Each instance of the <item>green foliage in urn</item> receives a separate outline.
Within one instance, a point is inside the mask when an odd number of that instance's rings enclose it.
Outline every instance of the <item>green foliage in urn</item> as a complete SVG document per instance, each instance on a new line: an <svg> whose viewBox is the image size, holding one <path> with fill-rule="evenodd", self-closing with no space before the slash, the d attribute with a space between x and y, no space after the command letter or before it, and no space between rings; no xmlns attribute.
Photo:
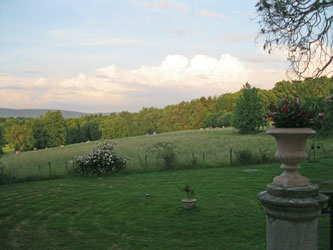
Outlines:
<svg viewBox="0 0 333 250"><path fill-rule="evenodd" d="M306 101L302 102L298 97L296 100L280 99L277 103L273 103L269 105L268 109L268 113L264 117L264 119L269 119L272 121L272 125L277 128L303 128L307 127L316 129L320 127L323 120L325 116L323 112L323 104L318 101Z"/></svg>
<svg viewBox="0 0 333 250"><path fill-rule="evenodd" d="M194 195L194 191L190 186L189 184L185 184L184 186L180 188L180 191L182 191L186 193L188 199L191 199L191 196Z"/></svg>

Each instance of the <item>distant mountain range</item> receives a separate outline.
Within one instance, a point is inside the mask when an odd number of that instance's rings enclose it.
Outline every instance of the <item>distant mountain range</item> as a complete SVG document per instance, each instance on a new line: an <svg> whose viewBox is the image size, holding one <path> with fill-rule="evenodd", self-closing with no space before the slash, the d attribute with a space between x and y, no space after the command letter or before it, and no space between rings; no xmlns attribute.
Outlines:
<svg viewBox="0 0 333 250"><path fill-rule="evenodd" d="M18 118L16 117L33 118L38 118L42 115L46 115L44 114L48 111L57 111L54 109L16 109L0 108L0 117L4 117L6 118L11 117ZM87 115L91 115L91 113L87 113L72 111L60 110L64 118L78 118ZM102 113L102 115L108 115L108 113Z"/></svg>

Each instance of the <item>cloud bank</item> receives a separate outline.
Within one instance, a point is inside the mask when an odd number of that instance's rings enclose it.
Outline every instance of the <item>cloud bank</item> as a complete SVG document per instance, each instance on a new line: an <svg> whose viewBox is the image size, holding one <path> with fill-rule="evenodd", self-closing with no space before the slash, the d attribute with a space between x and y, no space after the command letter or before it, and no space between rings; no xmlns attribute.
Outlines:
<svg viewBox="0 0 333 250"><path fill-rule="evenodd" d="M228 54L224 54L217 58L198 54L190 59L182 55L169 55L157 66L142 66L135 69L120 69L114 64L96 69L94 73L89 75L82 73L75 77L67 79L56 79L40 78L36 79L15 77L6 75L0 75L0 93L1 107L14 108L47 108L64 109L91 112L106 112L127 110L132 111L137 111L146 106L164 107L166 105L201 97L218 95L228 92L238 91L244 83L249 82L253 85L262 88L272 88L275 82L285 78L284 71L260 66L244 61Z"/></svg>

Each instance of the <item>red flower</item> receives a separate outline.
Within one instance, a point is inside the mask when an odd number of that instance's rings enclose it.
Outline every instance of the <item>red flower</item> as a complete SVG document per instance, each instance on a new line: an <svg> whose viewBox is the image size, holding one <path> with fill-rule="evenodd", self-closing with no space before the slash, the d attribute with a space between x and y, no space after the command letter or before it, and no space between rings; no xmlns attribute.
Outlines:
<svg viewBox="0 0 333 250"><path fill-rule="evenodd" d="M283 106L281 110L283 113L287 113L288 111L288 107L284 106L284 108Z"/></svg>
<svg viewBox="0 0 333 250"><path fill-rule="evenodd" d="M284 101L285 104L289 104L288 100L286 98Z"/></svg>
<svg viewBox="0 0 333 250"><path fill-rule="evenodd" d="M270 108L272 109L276 109L277 107L277 105L275 104L270 104Z"/></svg>
<svg viewBox="0 0 333 250"><path fill-rule="evenodd" d="M324 113L319 113L318 116L320 120L323 120L325 117Z"/></svg>
<svg viewBox="0 0 333 250"><path fill-rule="evenodd" d="M267 115L272 118L276 115L276 112L274 112L272 113Z"/></svg>

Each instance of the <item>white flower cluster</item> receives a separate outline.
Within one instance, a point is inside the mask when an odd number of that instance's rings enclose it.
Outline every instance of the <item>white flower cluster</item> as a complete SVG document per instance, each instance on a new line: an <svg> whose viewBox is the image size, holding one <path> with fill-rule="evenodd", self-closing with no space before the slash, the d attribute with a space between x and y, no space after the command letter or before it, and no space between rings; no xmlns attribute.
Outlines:
<svg viewBox="0 0 333 250"><path fill-rule="evenodd" d="M96 175L103 175L111 173L118 172L124 168L128 162L128 159L124 157L115 150L115 145L108 141L100 143L96 148L94 148L85 156L80 156L76 158L76 169L77 173L81 174Z"/></svg>

